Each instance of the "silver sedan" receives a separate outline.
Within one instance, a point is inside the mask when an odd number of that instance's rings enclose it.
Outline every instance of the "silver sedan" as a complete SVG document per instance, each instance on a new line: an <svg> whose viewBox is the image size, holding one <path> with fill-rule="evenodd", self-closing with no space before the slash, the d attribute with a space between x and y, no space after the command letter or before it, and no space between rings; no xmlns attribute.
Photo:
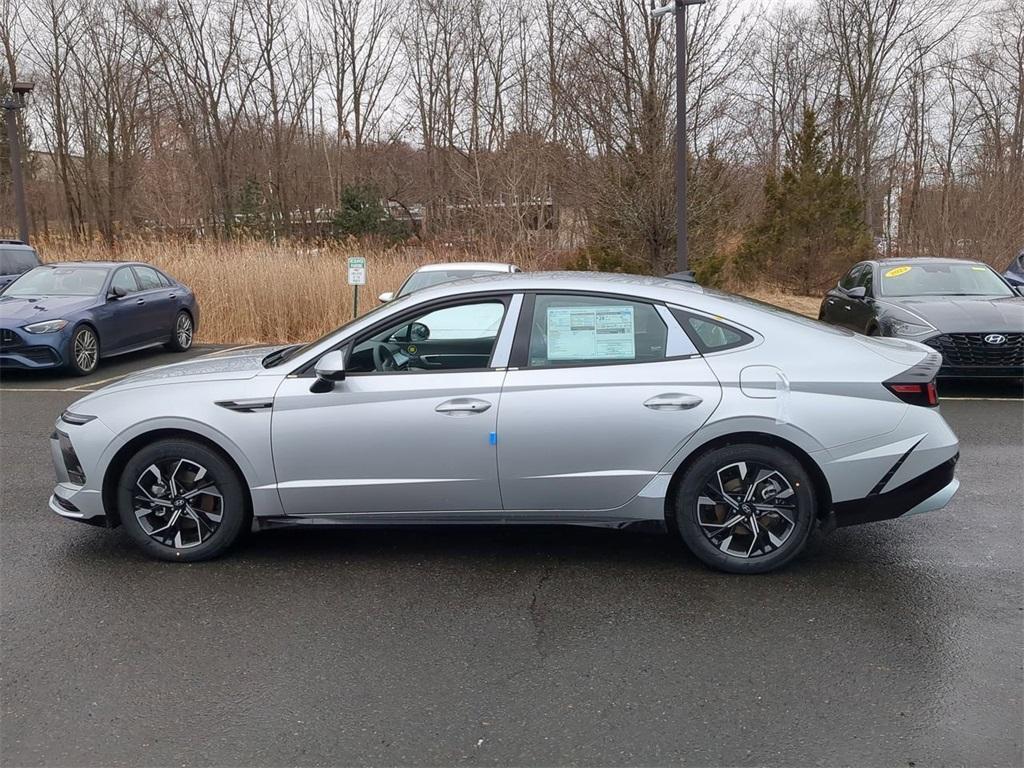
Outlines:
<svg viewBox="0 0 1024 768"><path fill-rule="evenodd" d="M660 528L679 538L702 561L721 570L751 574L778 568L799 554L814 531L941 509L956 491L957 439L939 413L934 382L940 355L916 342L862 336L734 296L667 279L572 273L525 273L458 281L396 299L309 345L226 353L145 371L92 393L62 413L50 442L59 480L48 506L62 517L123 529L147 554L169 560L196 561L222 554L246 531L290 526L515 523Z"/></svg>

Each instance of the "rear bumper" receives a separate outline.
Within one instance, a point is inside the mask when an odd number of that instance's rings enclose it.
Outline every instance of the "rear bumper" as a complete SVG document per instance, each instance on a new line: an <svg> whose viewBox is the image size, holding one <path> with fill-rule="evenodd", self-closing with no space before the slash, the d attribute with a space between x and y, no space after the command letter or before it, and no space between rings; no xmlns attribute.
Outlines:
<svg viewBox="0 0 1024 768"><path fill-rule="evenodd" d="M934 511L945 507L959 489L959 482L955 476L955 468L959 454L891 491L859 499L837 503L833 506L833 520L836 528L893 519L906 515Z"/></svg>

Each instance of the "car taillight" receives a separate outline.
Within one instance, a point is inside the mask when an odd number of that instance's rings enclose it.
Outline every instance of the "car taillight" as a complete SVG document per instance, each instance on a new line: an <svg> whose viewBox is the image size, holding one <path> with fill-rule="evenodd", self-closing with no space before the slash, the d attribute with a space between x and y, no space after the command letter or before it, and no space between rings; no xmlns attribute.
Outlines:
<svg viewBox="0 0 1024 768"><path fill-rule="evenodd" d="M934 407L938 405L938 394L935 380L925 383L907 383L885 382L885 387L900 399L908 404L927 407Z"/></svg>

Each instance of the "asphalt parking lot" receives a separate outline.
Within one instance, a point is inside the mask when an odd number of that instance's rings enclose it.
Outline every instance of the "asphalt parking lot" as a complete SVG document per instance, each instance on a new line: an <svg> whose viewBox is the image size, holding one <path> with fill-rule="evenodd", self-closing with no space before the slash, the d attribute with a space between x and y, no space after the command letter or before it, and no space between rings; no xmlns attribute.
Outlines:
<svg viewBox="0 0 1024 768"><path fill-rule="evenodd" d="M1015 387L944 387L943 413L962 439L961 492L945 510L917 518L837 531L782 573L761 577L728 576L709 571L666 537L580 529L472 529L263 533L228 558L196 566L144 560L121 534L60 520L45 507L54 478L46 439L59 412L100 381L182 357L149 352L103 365L90 380L5 374L0 383L0 757L5 765L586 765L1022 765L1024 613L1024 445L1024 406Z"/></svg>

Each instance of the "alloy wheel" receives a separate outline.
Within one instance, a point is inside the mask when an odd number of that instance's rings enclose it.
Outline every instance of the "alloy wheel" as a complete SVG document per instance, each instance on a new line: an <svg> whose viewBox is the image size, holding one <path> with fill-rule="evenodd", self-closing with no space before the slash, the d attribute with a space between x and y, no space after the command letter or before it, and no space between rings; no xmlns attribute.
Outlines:
<svg viewBox="0 0 1024 768"><path fill-rule="evenodd" d="M193 325L190 316L183 312L178 315L175 331L177 342L181 348L186 349L190 347L193 339Z"/></svg>
<svg viewBox="0 0 1024 768"><path fill-rule="evenodd" d="M136 482L133 500L133 511L143 531L153 540L165 546L181 549L187 549L198 546L209 539L219 529L224 513L224 500L215 478L201 464L186 458L171 458L152 463L141 474Z"/></svg>
<svg viewBox="0 0 1024 768"><path fill-rule="evenodd" d="M728 556L744 559L756 558L770 554L783 546L796 529L799 512L795 487L779 469L763 463L752 461L739 461L720 467L706 479L696 503L696 520L703 533L715 547Z"/></svg>
<svg viewBox="0 0 1024 768"><path fill-rule="evenodd" d="M86 372L90 371L96 366L98 358L98 343L97 338L94 332L87 328L82 328L74 335L73 352L76 363L79 369Z"/></svg>

